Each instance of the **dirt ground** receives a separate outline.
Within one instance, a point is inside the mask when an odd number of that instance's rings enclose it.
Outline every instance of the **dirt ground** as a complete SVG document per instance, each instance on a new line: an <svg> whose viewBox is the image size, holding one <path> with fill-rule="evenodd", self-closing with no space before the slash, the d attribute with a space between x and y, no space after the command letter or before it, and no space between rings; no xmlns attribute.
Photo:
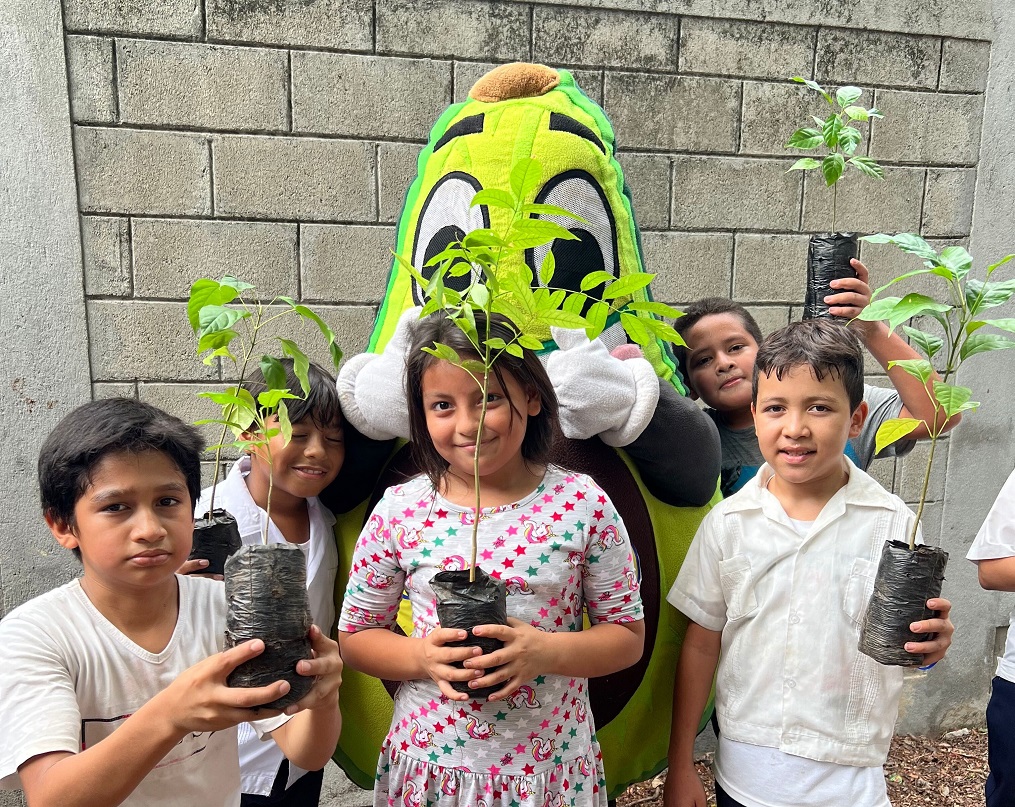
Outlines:
<svg viewBox="0 0 1015 807"><path fill-rule="evenodd" d="M953 730L939 739L911 736L895 736L885 768L889 797L894 807L982 807L984 802L983 789L987 773L987 741L985 728ZM618 807L661 807L665 772L653 780L632 786L618 800ZM705 784L710 807L714 807L713 783L709 767L712 754L705 754L696 764Z"/></svg>

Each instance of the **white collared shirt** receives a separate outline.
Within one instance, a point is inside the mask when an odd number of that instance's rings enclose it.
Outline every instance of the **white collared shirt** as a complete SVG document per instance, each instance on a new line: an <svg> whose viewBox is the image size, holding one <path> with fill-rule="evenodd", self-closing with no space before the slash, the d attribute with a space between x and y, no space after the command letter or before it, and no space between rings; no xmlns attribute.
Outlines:
<svg viewBox="0 0 1015 807"><path fill-rule="evenodd" d="M333 530L336 517L314 497L307 499L311 536L301 547L304 551L307 564L307 590L312 619L326 635L331 635L335 620L334 589L338 563L338 549ZM261 544L266 513L253 500L244 480L250 469L250 457L244 456L235 462L224 480L217 485L215 506L229 511L236 521L244 545ZM242 793L268 796L284 756L274 741L262 743L248 723L238 725ZM268 543L286 543L286 539L274 523L270 521L268 528ZM207 488L202 493L196 512L200 515L207 509L211 488ZM289 787L306 771L290 763Z"/></svg>
<svg viewBox="0 0 1015 807"><path fill-rule="evenodd" d="M805 536L799 536L777 498L766 489L774 471L766 464L742 490L716 506L701 524L667 600L705 629L723 632L716 688L716 708L722 734L731 740L775 748L789 754L851 766L881 766L885 761L894 727L902 684L902 668L882 666L857 650L861 622L869 600L882 547L889 539L906 540L915 517L906 504L848 461L849 481L828 501Z"/></svg>

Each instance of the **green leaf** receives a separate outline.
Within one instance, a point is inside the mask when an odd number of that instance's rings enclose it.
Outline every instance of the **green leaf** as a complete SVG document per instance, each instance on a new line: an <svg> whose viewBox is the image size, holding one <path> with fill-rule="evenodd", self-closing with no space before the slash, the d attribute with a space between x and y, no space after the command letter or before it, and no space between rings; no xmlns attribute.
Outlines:
<svg viewBox="0 0 1015 807"><path fill-rule="evenodd" d="M518 338L518 343L524 348L535 351L542 350L544 346L541 340L532 335L523 333Z"/></svg>
<svg viewBox="0 0 1015 807"><path fill-rule="evenodd" d="M664 303L652 301L631 301L626 306L626 310L639 311L645 311L661 317L678 318L684 314L677 309Z"/></svg>
<svg viewBox="0 0 1015 807"><path fill-rule="evenodd" d="M832 104L832 99L829 93L824 90L820 85L815 82L805 78L797 76L791 79L795 82L804 84L809 88L818 92L823 96L828 103Z"/></svg>
<svg viewBox="0 0 1015 807"><path fill-rule="evenodd" d="M471 286L467 297L480 309L486 311L490 301L490 295L486 286L480 283L476 283Z"/></svg>
<svg viewBox="0 0 1015 807"><path fill-rule="evenodd" d="M902 360L889 361L888 369L899 367L912 377L919 379L925 385L934 373L933 368L929 361L922 359L908 359Z"/></svg>
<svg viewBox="0 0 1015 807"><path fill-rule="evenodd" d="M988 278L996 269L1012 260L1015 256L1015 254L1009 254L996 263L988 267L986 274Z"/></svg>
<svg viewBox="0 0 1015 807"><path fill-rule="evenodd" d="M550 286L555 269L555 258L552 248L547 252L542 262L539 273L540 281L543 286Z"/></svg>
<svg viewBox="0 0 1015 807"><path fill-rule="evenodd" d="M848 85L839 88L836 93L836 100L840 107L844 108L849 106L859 99L862 95L862 90L857 87Z"/></svg>
<svg viewBox="0 0 1015 807"><path fill-rule="evenodd" d="M433 348L427 347L421 349L441 360L447 361L458 366L462 364L461 360L457 352L449 346L442 343L435 343Z"/></svg>
<svg viewBox="0 0 1015 807"><path fill-rule="evenodd" d="M283 445L288 445L292 439L292 426L287 407L283 399L278 402L277 416L279 423L279 429L283 439Z"/></svg>
<svg viewBox="0 0 1015 807"><path fill-rule="evenodd" d="M227 346L222 346L217 348L202 359L203 363L210 366L216 358L222 357L230 359L235 365L236 357L230 351ZM219 336L224 333L231 334L230 340L237 335L235 332L230 331L228 332L220 332L213 336ZM198 353L203 352L203 349L199 349Z"/></svg>
<svg viewBox="0 0 1015 807"><path fill-rule="evenodd" d="M566 310L547 310L540 313L538 319L547 326L552 327L559 327L577 329L585 329L587 326L586 318L577 313L573 313Z"/></svg>
<svg viewBox="0 0 1015 807"><path fill-rule="evenodd" d="M570 240L577 240L577 236L565 227L553 221L538 219L522 219L515 223L509 232L507 240L514 249L526 249L543 245L557 239Z"/></svg>
<svg viewBox="0 0 1015 807"><path fill-rule="evenodd" d="M496 350L500 350L505 349L506 345L505 341L501 338L497 337L492 337L484 341L484 344L492 349Z"/></svg>
<svg viewBox="0 0 1015 807"><path fill-rule="evenodd" d="M234 287L220 283L210 279L199 279L192 284L187 306L187 313L192 329L196 334L200 327L200 311L206 306L210 305L221 306L232 301L238 294Z"/></svg>
<svg viewBox="0 0 1015 807"><path fill-rule="evenodd" d="M343 355L342 351L336 342L336 337L332 330L322 318L306 306L290 301L289 303L295 313L304 319L313 322L318 328L327 341L330 356L335 367L337 369L341 361Z"/></svg>
<svg viewBox="0 0 1015 807"><path fill-rule="evenodd" d="M839 134L844 125L838 116L833 113L826 118L822 124L822 135L825 145L830 149L834 149L838 147L839 141Z"/></svg>
<svg viewBox="0 0 1015 807"><path fill-rule="evenodd" d="M981 327L987 325L1009 332L1015 333L1015 318L1002 318L1000 319L986 320L975 323L970 323L970 326L976 324ZM967 332L972 332L968 326L967 328Z"/></svg>
<svg viewBox="0 0 1015 807"><path fill-rule="evenodd" d="M844 109L844 113L852 120L864 122L869 120L870 116L866 108L855 106L848 106Z"/></svg>
<svg viewBox="0 0 1015 807"><path fill-rule="evenodd" d="M862 137L860 131L852 127L844 126L839 134L839 143L845 154L852 155L861 141Z"/></svg>
<svg viewBox="0 0 1015 807"><path fill-rule="evenodd" d="M576 313L580 315L587 299L591 299L587 295L578 293L572 293L567 296L561 309L569 313Z"/></svg>
<svg viewBox="0 0 1015 807"><path fill-rule="evenodd" d="M934 396L944 411L947 418L951 418L956 414L970 408L966 405L972 394L972 389L937 381L933 385Z"/></svg>
<svg viewBox="0 0 1015 807"><path fill-rule="evenodd" d="M904 322L912 318L932 312L946 313L953 309L950 305L938 302L928 296L916 293L909 293L899 300L887 317L890 329L893 330Z"/></svg>
<svg viewBox="0 0 1015 807"><path fill-rule="evenodd" d="M489 188L478 191L473 198L470 206L485 205L489 207L502 208L510 210L514 210L515 204L515 199L507 192L503 190L495 188Z"/></svg>
<svg viewBox="0 0 1015 807"><path fill-rule="evenodd" d="M904 325L901 330L909 336L911 343L916 345L927 355L928 359L932 359L939 351L943 345L943 339L935 335Z"/></svg>
<svg viewBox="0 0 1015 807"><path fill-rule="evenodd" d="M284 354L292 359L294 367L294 373L299 381L305 397L309 394L310 390L309 373L309 359L293 341L281 337L277 337L280 343Z"/></svg>
<svg viewBox="0 0 1015 807"><path fill-rule="evenodd" d="M873 178L884 180L884 170L879 164L870 158L857 156L850 158L849 163L862 173Z"/></svg>
<svg viewBox="0 0 1015 807"><path fill-rule="evenodd" d="M947 246L941 252L939 258L940 264L950 270L953 277L960 279L965 278L968 274L972 267L973 259L967 250L961 246Z"/></svg>
<svg viewBox="0 0 1015 807"><path fill-rule="evenodd" d="M542 183L542 166L538 160L526 157L517 161L512 168L510 174L510 186L516 200L527 200Z"/></svg>
<svg viewBox="0 0 1015 807"><path fill-rule="evenodd" d="M998 306L1008 301L1015 293L1015 279L1005 281L985 282L969 279L965 286L965 295L967 304L973 314L981 310Z"/></svg>
<svg viewBox="0 0 1015 807"><path fill-rule="evenodd" d="M554 205L540 203L522 204L521 211L523 214L565 217L580 223L588 224L587 220L583 217L565 208Z"/></svg>
<svg viewBox="0 0 1015 807"><path fill-rule="evenodd" d="M910 418L897 418L884 421L878 429L876 436L875 455L880 454L884 448L901 439L923 424L923 421Z"/></svg>
<svg viewBox="0 0 1015 807"><path fill-rule="evenodd" d="M822 133L818 130L813 128L802 128L795 131L790 137L784 145L785 148L812 149L820 145L823 141Z"/></svg>
<svg viewBox="0 0 1015 807"><path fill-rule="evenodd" d="M590 341L596 339L602 332L605 329L611 307L607 303L600 301L590 306L585 316L589 324L586 330L586 334Z"/></svg>
<svg viewBox="0 0 1015 807"><path fill-rule="evenodd" d="M967 338L960 350L960 357L963 361L978 353L1015 348L1015 342L1002 336L995 334L975 333Z"/></svg>
<svg viewBox="0 0 1015 807"><path fill-rule="evenodd" d="M206 305L199 311L199 328L202 335L230 329L238 322L251 316L250 312L217 305Z"/></svg>
<svg viewBox="0 0 1015 807"><path fill-rule="evenodd" d="M422 287L426 287L427 281L423 276L412 264L409 260L392 250L392 254L401 267L410 274L413 279Z"/></svg>
<svg viewBox="0 0 1015 807"><path fill-rule="evenodd" d="M883 119L884 115L875 107L873 107L867 110L869 118L874 119Z"/></svg>
<svg viewBox="0 0 1015 807"><path fill-rule="evenodd" d="M787 172L795 170L809 170L817 168L822 164L817 160L809 157L798 159L787 171Z"/></svg>
<svg viewBox="0 0 1015 807"><path fill-rule="evenodd" d="M510 354L519 358L523 358L524 352L521 346L515 342L513 342L505 346L506 353L507 352Z"/></svg>
<svg viewBox="0 0 1015 807"><path fill-rule="evenodd" d="M253 285L240 280L233 276L225 275L221 281L221 285L231 288L241 293L245 291L253 289Z"/></svg>
<svg viewBox="0 0 1015 807"><path fill-rule="evenodd" d="M269 389L258 394L257 401L260 408L269 412L274 412L275 408L279 406L281 401L285 399L299 399L299 396L286 389Z"/></svg>
<svg viewBox="0 0 1015 807"><path fill-rule="evenodd" d="M650 344L653 340L653 335L642 319L633 313L622 312L620 316L620 320L623 327L629 338L637 344L644 347Z"/></svg>
<svg viewBox="0 0 1015 807"><path fill-rule="evenodd" d="M252 404L253 398L246 399L237 394L235 390L231 390L224 392L207 391L198 393L198 397L205 398L225 408L235 408L255 414L256 410Z"/></svg>
<svg viewBox="0 0 1015 807"><path fill-rule="evenodd" d="M233 339L237 338L240 334L230 329L225 330L202 335L198 344L197 353L200 354L209 349L214 349L215 353L213 355L217 354L222 350L226 350L229 356L227 347Z"/></svg>
<svg viewBox="0 0 1015 807"><path fill-rule="evenodd" d="M650 317L645 317L640 319L644 325L653 333L656 338L666 342L681 345L685 344L682 338L676 330L664 322Z"/></svg>
<svg viewBox="0 0 1015 807"><path fill-rule="evenodd" d="M878 234L864 237L862 240L872 243L890 243L894 244L905 252L916 255L928 261L937 263L938 257L937 252L923 239L917 235L909 233L895 235Z"/></svg>
<svg viewBox="0 0 1015 807"><path fill-rule="evenodd" d="M845 166L845 161L843 156L838 153L828 154L822 161L821 168L827 186L832 186L838 181L842 174Z"/></svg>
<svg viewBox="0 0 1015 807"><path fill-rule="evenodd" d="M604 290L602 296L603 300L611 300L629 296L638 291L648 286L651 282L655 275L651 273L641 272L635 272L626 275L609 284Z"/></svg>
<svg viewBox="0 0 1015 807"><path fill-rule="evenodd" d="M474 359L470 359L462 362L460 366L469 373L475 376L481 377L487 374L487 365L482 361Z"/></svg>
<svg viewBox="0 0 1015 807"><path fill-rule="evenodd" d="M582 278L580 282L580 291L588 291L601 284L607 283L611 283L615 280L615 276L608 271L598 270L589 273Z"/></svg>
<svg viewBox="0 0 1015 807"><path fill-rule="evenodd" d="M911 277L930 273L933 270L926 268L914 270L897 277L891 280L883 286L875 290L872 295L872 300L876 298L886 289L895 284ZM861 314L858 318L865 319L869 319Z"/></svg>
<svg viewBox="0 0 1015 807"><path fill-rule="evenodd" d="M264 378L267 389L272 390L279 390L288 388L285 369L281 363L277 358L265 355L260 359L260 369Z"/></svg>

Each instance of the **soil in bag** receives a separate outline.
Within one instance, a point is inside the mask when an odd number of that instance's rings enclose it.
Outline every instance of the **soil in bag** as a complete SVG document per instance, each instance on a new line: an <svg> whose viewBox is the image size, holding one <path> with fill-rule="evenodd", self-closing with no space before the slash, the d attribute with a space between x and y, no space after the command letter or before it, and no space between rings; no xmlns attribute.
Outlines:
<svg viewBox="0 0 1015 807"><path fill-rule="evenodd" d="M486 624L507 625L506 602L506 592L504 584L476 567L474 581L469 583L469 570L438 572L431 580L431 586L437 600L437 615L442 627L468 630L468 636L465 640L446 643L450 647L479 646L485 655L503 647L503 642L491 638L474 636L471 629L475 626ZM500 687L469 688L467 681L450 682L456 691L478 698L486 698ZM460 668L464 665L459 662L453 665Z"/></svg>
<svg viewBox="0 0 1015 807"><path fill-rule="evenodd" d="M285 696L266 704L262 708L280 709L297 702L308 693L313 684L313 678L296 673L297 661L312 658L309 634L311 619L306 589L306 567L303 553L298 547L286 544L244 546L227 560L225 566L225 590L228 607L224 646L230 648L254 638L262 639L266 647L262 654L240 665L229 676L226 683L233 687L261 687L282 679L290 683L291 689Z"/></svg>
<svg viewBox="0 0 1015 807"><path fill-rule="evenodd" d="M857 276L850 264L850 259L857 257L857 235L850 233L819 233L811 236L809 241L805 298L804 319L832 317L828 311L828 306L824 301L825 297L838 292L830 287L831 280Z"/></svg>
<svg viewBox="0 0 1015 807"><path fill-rule="evenodd" d="M938 613L926 607L926 600L940 596L948 553L938 547L918 546L911 551L907 542L892 541L885 544L875 579L874 590L863 622L858 649L881 664L897 666L922 666L924 655L910 653L904 650L905 643L930 641L934 634L914 634L909 628L911 623L937 617Z"/></svg>
<svg viewBox="0 0 1015 807"><path fill-rule="evenodd" d="M225 560L242 546L242 540L234 517L223 509L216 509L201 518L195 519L192 550L187 560L204 559L209 560L209 565L200 573L205 574L223 575Z"/></svg>

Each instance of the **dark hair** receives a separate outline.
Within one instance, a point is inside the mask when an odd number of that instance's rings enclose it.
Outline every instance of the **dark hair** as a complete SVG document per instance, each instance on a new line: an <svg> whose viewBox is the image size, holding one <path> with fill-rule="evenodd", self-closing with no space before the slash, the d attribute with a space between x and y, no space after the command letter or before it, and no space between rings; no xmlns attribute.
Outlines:
<svg viewBox="0 0 1015 807"><path fill-rule="evenodd" d="M743 305L727 298L710 297L697 300L686 307L684 315L675 319L673 327L682 337L703 318L710 315L731 314L738 318L749 335L760 345L763 340L762 332L755 319ZM674 345L673 350L683 377L689 379L689 370L687 366L688 350L684 345Z"/></svg>
<svg viewBox="0 0 1015 807"><path fill-rule="evenodd" d="M761 345L756 356L752 384L752 401L757 402L759 374L775 375L781 381L783 374L796 367L808 365L819 381L828 375L841 381L849 398L851 412L855 410L864 399L863 353L859 340L844 324L823 317L790 324L772 333Z"/></svg>
<svg viewBox="0 0 1015 807"><path fill-rule="evenodd" d="M200 455L205 443L196 428L150 404L127 398L113 398L90 402L76 408L61 420L43 443L38 460L38 479L43 513L58 523L75 526L74 507L89 486L94 468L108 455L121 453L138 454L148 451L162 452L172 460L185 478L193 509L201 493Z"/></svg>
<svg viewBox="0 0 1015 807"><path fill-rule="evenodd" d="M294 424L309 418L322 430L342 427L344 421L335 379L323 369L314 363L309 363L308 378L310 387L305 398L287 399L286 404L290 420ZM261 368L254 368L239 385L255 398L268 388ZM280 361L286 373L286 387L295 394L302 396L303 390L301 384L294 371L294 361L290 358L281 358Z"/></svg>
<svg viewBox="0 0 1015 807"><path fill-rule="evenodd" d="M423 402L422 383L424 372L440 360L421 349L440 343L453 348L463 360L476 356L476 351L466 336L444 312L437 312L414 324L411 348L406 361L405 389L408 406L412 457L418 468L438 487L449 466L434 446L428 430ZM509 374L524 388L533 388L540 397L540 413L528 418L525 435L521 447L521 454L526 461L535 465L545 465L549 457L553 434L558 418L558 403L550 381L540 360L532 351L524 350L521 358L502 351L492 368L500 386L505 389L504 374ZM489 325L490 338L500 338L507 342L515 338L516 332L507 319L499 315L492 315ZM475 317L477 332L485 333L486 317L482 312L476 312ZM511 400L512 416L520 414Z"/></svg>

